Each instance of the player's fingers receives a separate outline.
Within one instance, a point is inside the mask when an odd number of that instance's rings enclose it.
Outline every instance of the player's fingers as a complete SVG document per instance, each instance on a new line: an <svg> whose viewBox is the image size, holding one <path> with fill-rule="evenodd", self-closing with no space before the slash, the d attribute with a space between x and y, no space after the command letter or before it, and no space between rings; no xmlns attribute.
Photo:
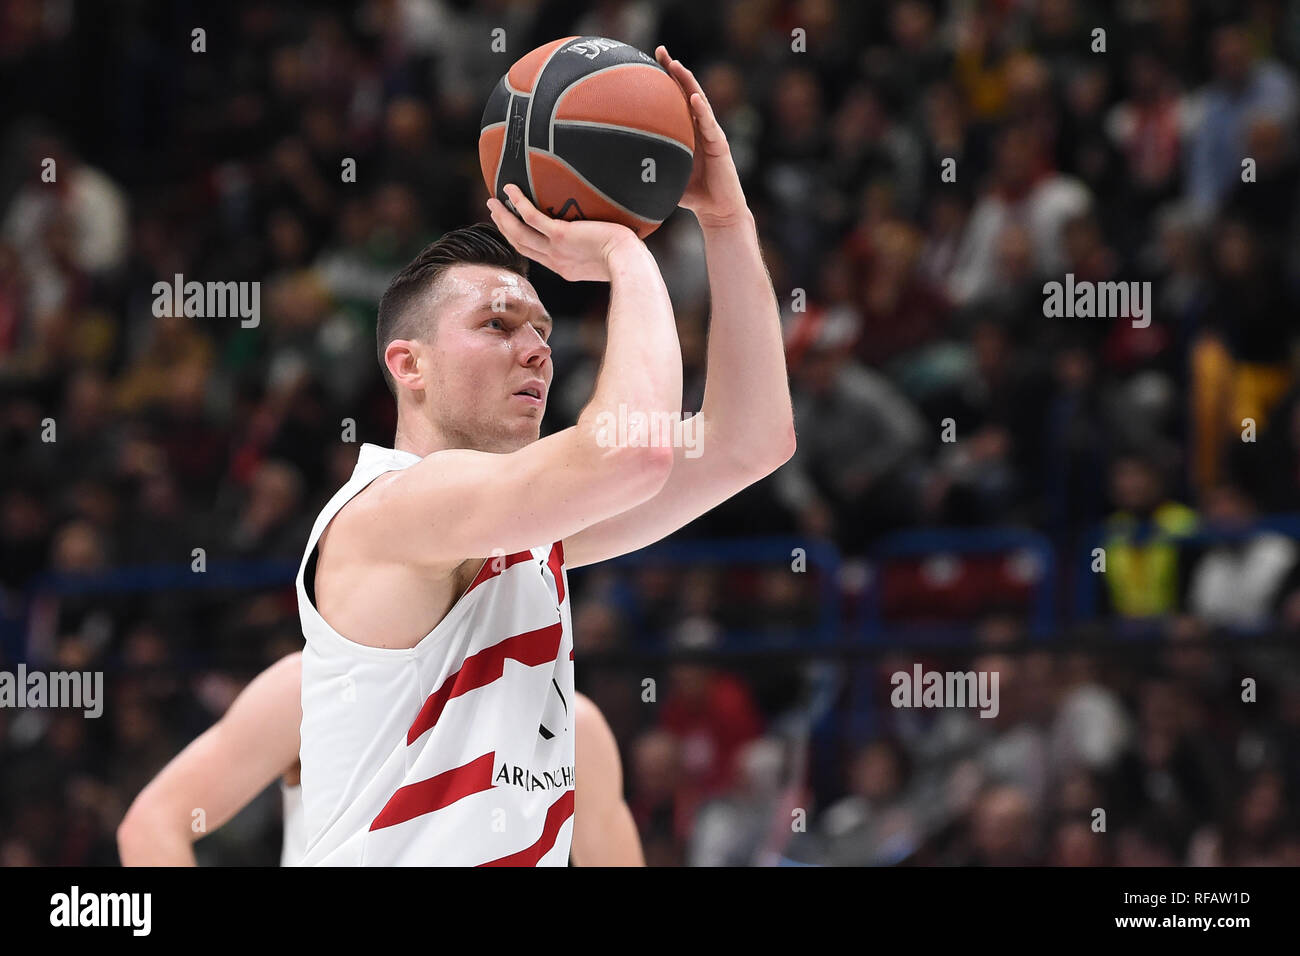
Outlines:
<svg viewBox="0 0 1300 956"><path fill-rule="evenodd" d="M703 92L698 83L681 62L671 58L665 47L661 45L656 50L656 59L680 87L688 102L692 93L697 92Z"/></svg>
<svg viewBox="0 0 1300 956"><path fill-rule="evenodd" d="M706 97L701 94L691 94L690 103L701 135L707 142L715 144L725 142L725 134L717 120Z"/></svg>
<svg viewBox="0 0 1300 956"><path fill-rule="evenodd" d="M539 247L545 244L547 240L545 236L527 224L496 197L489 199L489 208L493 213L493 218L499 228L516 246L525 245L532 247Z"/></svg>
<svg viewBox="0 0 1300 956"><path fill-rule="evenodd" d="M717 121L707 97L694 74L679 61L673 60L670 67L672 74L687 97L693 118L706 141L716 144L725 142L725 134Z"/></svg>
<svg viewBox="0 0 1300 956"><path fill-rule="evenodd" d="M542 250L520 240L514 239L507 235L503 232L507 241L519 254L533 260L541 262L546 254Z"/></svg>
<svg viewBox="0 0 1300 956"><path fill-rule="evenodd" d="M535 207L517 186L513 184L505 184L504 190L522 219L535 231L545 237L550 237L554 230L554 220L547 216Z"/></svg>
<svg viewBox="0 0 1300 956"><path fill-rule="evenodd" d="M540 244L546 241L544 237L523 223L498 199L492 197L486 202L493 221L506 239L519 251L526 254L540 251Z"/></svg>
<svg viewBox="0 0 1300 956"><path fill-rule="evenodd" d="M703 97L704 93L701 85L690 70L680 61L675 59L670 61L668 68L671 74L683 89L689 99L691 93L700 93Z"/></svg>
<svg viewBox="0 0 1300 956"><path fill-rule="evenodd" d="M524 238L529 230L497 197L489 197L486 204L492 219L504 236L513 243L517 240L526 241Z"/></svg>

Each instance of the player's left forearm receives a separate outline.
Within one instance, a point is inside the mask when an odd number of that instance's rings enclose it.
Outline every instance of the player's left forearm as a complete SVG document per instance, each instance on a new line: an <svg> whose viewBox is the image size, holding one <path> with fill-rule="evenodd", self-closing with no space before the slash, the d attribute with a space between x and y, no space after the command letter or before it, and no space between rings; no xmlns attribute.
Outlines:
<svg viewBox="0 0 1300 956"><path fill-rule="evenodd" d="M117 836L120 863L125 867L152 866L187 867L197 866L197 858L191 841L183 830L160 823L137 818L130 818L118 829Z"/></svg>
<svg viewBox="0 0 1300 956"><path fill-rule="evenodd" d="M778 305L761 253L753 215L747 211L742 220L724 225L702 225L712 303L708 339L706 387L701 411L707 418L711 442L725 446L738 459L760 466L786 461L794 447L794 426Z"/></svg>

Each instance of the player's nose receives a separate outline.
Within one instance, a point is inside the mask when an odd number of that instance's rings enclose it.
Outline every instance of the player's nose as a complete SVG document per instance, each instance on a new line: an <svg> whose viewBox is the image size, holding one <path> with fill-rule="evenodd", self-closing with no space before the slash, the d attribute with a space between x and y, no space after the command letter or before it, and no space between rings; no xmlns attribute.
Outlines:
<svg viewBox="0 0 1300 956"><path fill-rule="evenodd" d="M544 338L530 325L526 325L528 331L524 333L525 337L525 344L521 356L525 365L536 366L546 361L551 356L551 348Z"/></svg>

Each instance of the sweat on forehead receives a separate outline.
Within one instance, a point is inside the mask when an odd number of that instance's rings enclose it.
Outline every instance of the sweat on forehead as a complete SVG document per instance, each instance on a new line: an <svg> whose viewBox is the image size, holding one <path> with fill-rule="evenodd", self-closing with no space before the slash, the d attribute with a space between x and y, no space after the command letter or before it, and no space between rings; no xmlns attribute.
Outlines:
<svg viewBox="0 0 1300 956"><path fill-rule="evenodd" d="M528 307L539 303L535 292L527 279L515 272L493 266L479 265L460 265L447 270L439 276L431 290L432 298L439 305L453 305L470 306L499 297L506 303L518 307Z"/></svg>

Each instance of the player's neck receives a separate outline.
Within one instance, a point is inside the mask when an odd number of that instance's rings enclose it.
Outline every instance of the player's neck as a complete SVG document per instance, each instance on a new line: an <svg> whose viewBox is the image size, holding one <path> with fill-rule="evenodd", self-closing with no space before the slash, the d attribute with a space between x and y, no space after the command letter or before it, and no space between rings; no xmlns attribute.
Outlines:
<svg viewBox="0 0 1300 956"><path fill-rule="evenodd" d="M515 451L538 438L522 439L515 441L483 441L481 436L476 436L457 429L448 430L430 421L412 414L399 414L393 444L395 449L412 453L422 458L439 451L450 449L466 449L503 454Z"/></svg>
<svg viewBox="0 0 1300 956"><path fill-rule="evenodd" d="M465 448L483 451L496 450L482 447L481 443L470 440L467 436L457 433L448 434L432 423L406 416L400 416L392 445L395 449L412 453L422 458L441 450Z"/></svg>
<svg viewBox="0 0 1300 956"><path fill-rule="evenodd" d="M452 447L445 436L429 422L422 420L413 420L411 416L399 416L392 447L398 450L412 453L422 458L437 451Z"/></svg>

